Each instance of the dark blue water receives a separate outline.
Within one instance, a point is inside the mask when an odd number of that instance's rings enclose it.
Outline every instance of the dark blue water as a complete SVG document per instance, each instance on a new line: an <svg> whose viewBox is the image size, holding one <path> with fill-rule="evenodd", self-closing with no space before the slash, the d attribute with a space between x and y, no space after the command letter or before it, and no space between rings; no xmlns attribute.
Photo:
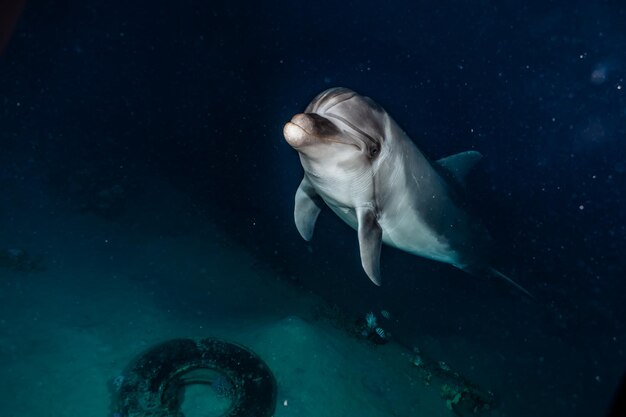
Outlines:
<svg viewBox="0 0 626 417"><path fill-rule="evenodd" d="M149 182L166 181L193 200L197 211L218 224L221 229L250 248L261 262L308 291L313 291L351 312L394 305L401 319L394 330L397 340L411 346L421 334L444 338L455 336L502 352L510 369L509 385L497 389L514 391L521 400L517 415L602 416L625 365L626 294L624 254L626 231L626 7L620 2L486 2L472 1L402 2L303 2L81 1L31 1L27 4L13 37L0 59L0 183L36 184L32 194L51 193L81 212L95 213L110 222L120 218ZM501 268L536 295L536 301L526 300L500 282L472 278L454 269L387 248L382 249L383 288L373 287L361 271L355 234L327 212L321 216L313 243L302 242L292 221L293 196L303 174L296 154L282 139L282 126L321 90L335 86L347 86L378 101L395 119L426 154L434 159L469 149L479 150L485 157L469 180L471 207L483 219L499 243Z"/></svg>

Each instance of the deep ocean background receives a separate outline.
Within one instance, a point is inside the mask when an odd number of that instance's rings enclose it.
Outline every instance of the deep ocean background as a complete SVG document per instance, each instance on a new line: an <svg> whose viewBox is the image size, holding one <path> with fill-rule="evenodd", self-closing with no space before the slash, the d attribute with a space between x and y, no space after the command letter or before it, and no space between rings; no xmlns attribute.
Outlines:
<svg viewBox="0 0 626 417"><path fill-rule="evenodd" d="M528 373L545 374L545 397L528 399L536 416L543 404L561 402L565 415L600 416L625 366L626 326L625 240L626 230L626 7L623 2L561 1L314 2L84 1L35 1L29 1L12 40L0 60L0 183L33 184L33 194L48 192L79 210L98 214L111 222L121 222L127 206L155 180L167 182L193 200L197 211L251 249L260 261L294 284L354 311L393 306L399 319L394 338L411 345L411 329L437 337L453 334L479 343L536 352L537 363L528 365ZM327 212L320 217L313 242L302 242L292 222L293 197L302 175L297 155L282 139L282 126L320 91L333 86L347 86L378 101L433 160L468 149L478 149L485 157L469 181L471 204L500 243L501 268L536 295L536 301L526 300L503 283L472 278L459 271L388 248L382 250L383 287L373 287L360 268L356 235ZM565 353L538 343L539 336L557 339L570 348ZM164 210L163 217L188 215Z"/></svg>

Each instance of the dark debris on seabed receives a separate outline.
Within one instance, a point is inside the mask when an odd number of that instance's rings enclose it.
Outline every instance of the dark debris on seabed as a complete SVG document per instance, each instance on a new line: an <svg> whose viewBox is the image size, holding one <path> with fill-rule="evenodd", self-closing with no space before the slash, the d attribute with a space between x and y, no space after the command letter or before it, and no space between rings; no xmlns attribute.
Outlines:
<svg viewBox="0 0 626 417"><path fill-rule="evenodd" d="M384 345L390 341L390 333L383 329L378 323L372 312L365 315L356 317L347 313L336 304L324 303L316 307L313 312L313 318L316 320L329 322L335 327L344 331L352 337L376 345Z"/></svg>
<svg viewBox="0 0 626 417"><path fill-rule="evenodd" d="M446 405L459 417L468 417L481 415L488 411L493 410L496 405L496 398L492 391L483 389L477 384L471 381L461 373L453 370L446 362L434 360L425 356L418 348L414 348L411 363L417 368L421 378L425 385L429 386L435 383L440 384L440 396L446 401Z"/></svg>
<svg viewBox="0 0 626 417"><path fill-rule="evenodd" d="M413 348L408 366L413 365L425 386L439 386L440 395L446 405L456 416L463 417L481 416L496 407L496 398L494 392L482 388L460 372L454 370L444 361L431 359L417 348ZM385 310L380 311L381 320L372 312L356 317L347 313L335 304L325 303L316 307L313 313L314 319L327 322L344 331L350 336L374 345L384 345L390 341L390 334L381 327L381 323L391 319L390 313Z"/></svg>

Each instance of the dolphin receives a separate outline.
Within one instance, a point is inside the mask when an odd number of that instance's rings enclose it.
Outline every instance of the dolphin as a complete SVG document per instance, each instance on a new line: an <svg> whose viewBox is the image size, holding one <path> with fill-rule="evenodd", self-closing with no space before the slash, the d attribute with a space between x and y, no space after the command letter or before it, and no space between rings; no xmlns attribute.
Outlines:
<svg viewBox="0 0 626 417"><path fill-rule="evenodd" d="M452 265L473 275L494 276L505 280L529 296L528 291L491 266L490 258L492 239L483 224L465 210L463 201L465 176L482 157L478 151L466 151L435 161L429 160L382 107L371 99L346 88L331 88L317 95L308 105L303 113L296 114L284 127L283 134L288 144L298 152L305 175L296 191L294 216L297 229L306 242L312 238L316 220L323 207L327 206L346 223L357 231L362 267L372 283L381 285L380 256L382 243L419 256Z"/></svg>

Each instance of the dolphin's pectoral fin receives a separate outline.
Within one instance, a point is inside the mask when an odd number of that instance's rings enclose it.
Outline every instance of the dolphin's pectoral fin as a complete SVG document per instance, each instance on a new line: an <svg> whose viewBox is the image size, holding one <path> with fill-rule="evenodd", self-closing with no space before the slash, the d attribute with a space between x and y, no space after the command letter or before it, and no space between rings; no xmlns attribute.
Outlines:
<svg viewBox="0 0 626 417"><path fill-rule="evenodd" d="M476 151L466 151L440 159L436 162L453 176L461 185L465 186L465 179L467 175L476 164L476 163L482 159L482 154Z"/></svg>
<svg viewBox="0 0 626 417"><path fill-rule="evenodd" d="M358 223L358 236L362 266L368 276L373 283L377 285L381 285L380 272L380 257L382 242L382 229L378 223L376 213L374 209L370 207L357 207L356 212Z"/></svg>
<svg viewBox="0 0 626 417"><path fill-rule="evenodd" d="M294 217L296 226L303 239L307 241L311 240L314 230L315 223L324 203L323 201L316 192L306 176L305 176L297 190L295 197L295 202Z"/></svg>

